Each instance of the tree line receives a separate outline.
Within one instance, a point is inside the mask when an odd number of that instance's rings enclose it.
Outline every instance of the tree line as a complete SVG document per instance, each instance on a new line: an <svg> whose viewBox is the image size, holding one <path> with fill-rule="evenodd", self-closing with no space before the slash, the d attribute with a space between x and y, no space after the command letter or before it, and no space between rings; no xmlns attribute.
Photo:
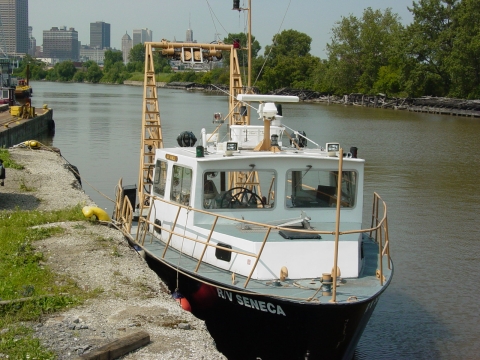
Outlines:
<svg viewBox="0 0 480 360"><path fill-rule="evenodd" d="M352 16L343 17L333 26L331 40L326 46L326 59L321 59L310 54L312 37L292 29L285 30L273 37L271 44L266 46L263 55L258 55L262 47L252 35L252 84L263 93L286 87L309 90L335 95L358 93L367 94L386 94L391 97L408 97L435 96L480 99L480 0L421 0L413 2L409 10L413 16L412 24L404 26L397 14L388 9L383 11L366 8L361 17ZM132 47L128 64L124 65L121 52L106 50L103 70L94 61L86 61L79 70L69 61L62 62L47 70L46 65L34 59L26 57L17 72L24 73L26 64L30 63L31 79L38 80L119 83L129 79L143 80L145 47L141 44ZM156 53L155 58L155 69L158 74L163 74L163 81L189 81L204 84L227 84L229 80L229 53L224 58L224 67L201 73L190 71L173 73L167 59ZM237 38L245 48L247 39L245 34L229 34L223 41L230 44ZM239 50L239 62L241 67L248 66L247 50Z"/></svg>

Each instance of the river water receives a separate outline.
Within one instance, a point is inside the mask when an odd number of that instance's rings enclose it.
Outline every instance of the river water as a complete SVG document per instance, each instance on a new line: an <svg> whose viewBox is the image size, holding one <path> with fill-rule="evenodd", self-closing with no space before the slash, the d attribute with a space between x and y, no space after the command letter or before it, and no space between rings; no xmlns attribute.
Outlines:
<svg viewBox="0 0 480 360"><path fill-rule="evenodd" d="M476 144L480 137L480 119L336 105L298 103L283 105L284 123L296 130L304 130L309 138L322 144L333 141L340 142L347 152L351 145L358 147L358 156L366 159L365 220L369 225L373 190L387 202L392 256L396 268L392 283L382 297L357 348L356 359L471 359L480 357L480 313L477 302L480 297L480 287L477 283L480 255L480 224L476 219L480 212L480 151ZM143 87L32 82L34 93L31 105L39 107L45 104L54 109L56 132L53 138L38 139L48 145L58 147L69 162L79 168L84 190L101 207L112 213L115 186L121 176L125 186L138 183L139 157ZM158 89L164 141L166 146L176 145L176 137L183 130L193 131L199 139L201 126L213 131L212 116L214 112L227 113L228 105L225 96L178 90Z"/></svg>

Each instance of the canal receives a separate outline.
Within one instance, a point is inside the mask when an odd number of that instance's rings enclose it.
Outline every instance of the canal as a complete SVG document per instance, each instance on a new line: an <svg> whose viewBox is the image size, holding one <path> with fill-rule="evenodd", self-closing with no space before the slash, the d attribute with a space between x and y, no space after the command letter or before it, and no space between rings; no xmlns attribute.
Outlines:
<svg viewBox="0 0 480 360"><path fill-rule="evenodd" d="M395 266L395 274L391 285L382 297L357 348L356 359L455 359L478 358L480 351L480 317L477 303L480 293L480 286L476 285L478 265L480 258L480 224L476 218L480 212L480 152L477 147L480 131L480 119L336 105L301 103L283 105L284 123L293 129L305 131L308 137L322 142L340 142L345 150L356 145L359 157L366 158L365 222L370 224L369 215L373 190L380 194L388 205L391 252ZM115 186L122 176L124 185L138 184L140 137L143 87L32 82L34 93L32 106L47 104L54 109L56 132L54 137L39 139L47 145L58 147L64 157L80 170L84 190L101 207L112 213ZM158 89L160 109L165 146L176 145L176 138L182 130L194 131L198 138L202 127L213 130L212 118L214 112L228 113L228 102L225 96L179 90Z"/></svg>

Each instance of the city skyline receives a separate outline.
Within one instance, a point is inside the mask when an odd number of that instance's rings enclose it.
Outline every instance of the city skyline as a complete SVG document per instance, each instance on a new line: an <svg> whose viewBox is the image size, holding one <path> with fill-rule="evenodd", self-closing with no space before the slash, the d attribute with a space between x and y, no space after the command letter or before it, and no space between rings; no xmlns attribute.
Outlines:
<svg viewBox="0 0 480 360"><path fill-rule="evenodd" d="M246 31L246 14L232 10L232 0L208 0L201 2L190 0L180 0L163 4L153 0L142 0L132 3L119 4L112 0L105 0L101 2L90 0L84 0L81 7L72 11L66 10L64 0L44 0L29 3L29 25L33 27L33 35L40 46L42 31L61 26L73 27L78 31L80 44L88 45L90 41L90 23L100 21L111 24L111 47L120 50L122 38L126 32L132 37L134 29L150 29L153 33L153 41L159 41L164 38L170 40L184 40L187 28L194 31L194 40L200 42L211 42L217 37L222 39L230 33L242 33ZM252 0L252 33L262 46L262 54L265 46L270 45L275 34L284 30L292 29L308 34L312 39L311 54L324 58L326 44L330 42L331 30L340 19L352 15L360 18L367 7L383 11L389 7L402 18L402 23L409 24L413 18L407 7L412 5L412 0L340 0L333 3L325 0L302 0L302 6L292 0ZM239 3L243 7L248 6L248 1L244 0Z"/></svg>

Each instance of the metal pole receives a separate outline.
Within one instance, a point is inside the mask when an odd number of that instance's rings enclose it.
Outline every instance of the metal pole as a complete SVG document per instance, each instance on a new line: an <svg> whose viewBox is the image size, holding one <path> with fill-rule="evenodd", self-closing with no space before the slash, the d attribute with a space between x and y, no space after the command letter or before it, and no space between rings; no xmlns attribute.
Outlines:
<svg viewBox="0 0 480 360"><path fill-rule="evenodd" d="M248 13L248 28L249 26L248 33L248 84L247 82L248 87L248 91L250 94L251 90L251 62L252 58L251 45L252 47L251 38L251 0L249 0Z"/></svg>
<svg viewBox="0 0 480 360"><path fill-rule="evenodd" d="M336 303L336 290L338 262L338 246L339 242L340 220L340 214L341 196L342 192L341 188L342 182L343 153L343 149L340 147L338 157L339 155L339 166L337 180L337 188L336 219L335 240L334 263L332 281L333 281L332 298L330 302Z"/></svg>

